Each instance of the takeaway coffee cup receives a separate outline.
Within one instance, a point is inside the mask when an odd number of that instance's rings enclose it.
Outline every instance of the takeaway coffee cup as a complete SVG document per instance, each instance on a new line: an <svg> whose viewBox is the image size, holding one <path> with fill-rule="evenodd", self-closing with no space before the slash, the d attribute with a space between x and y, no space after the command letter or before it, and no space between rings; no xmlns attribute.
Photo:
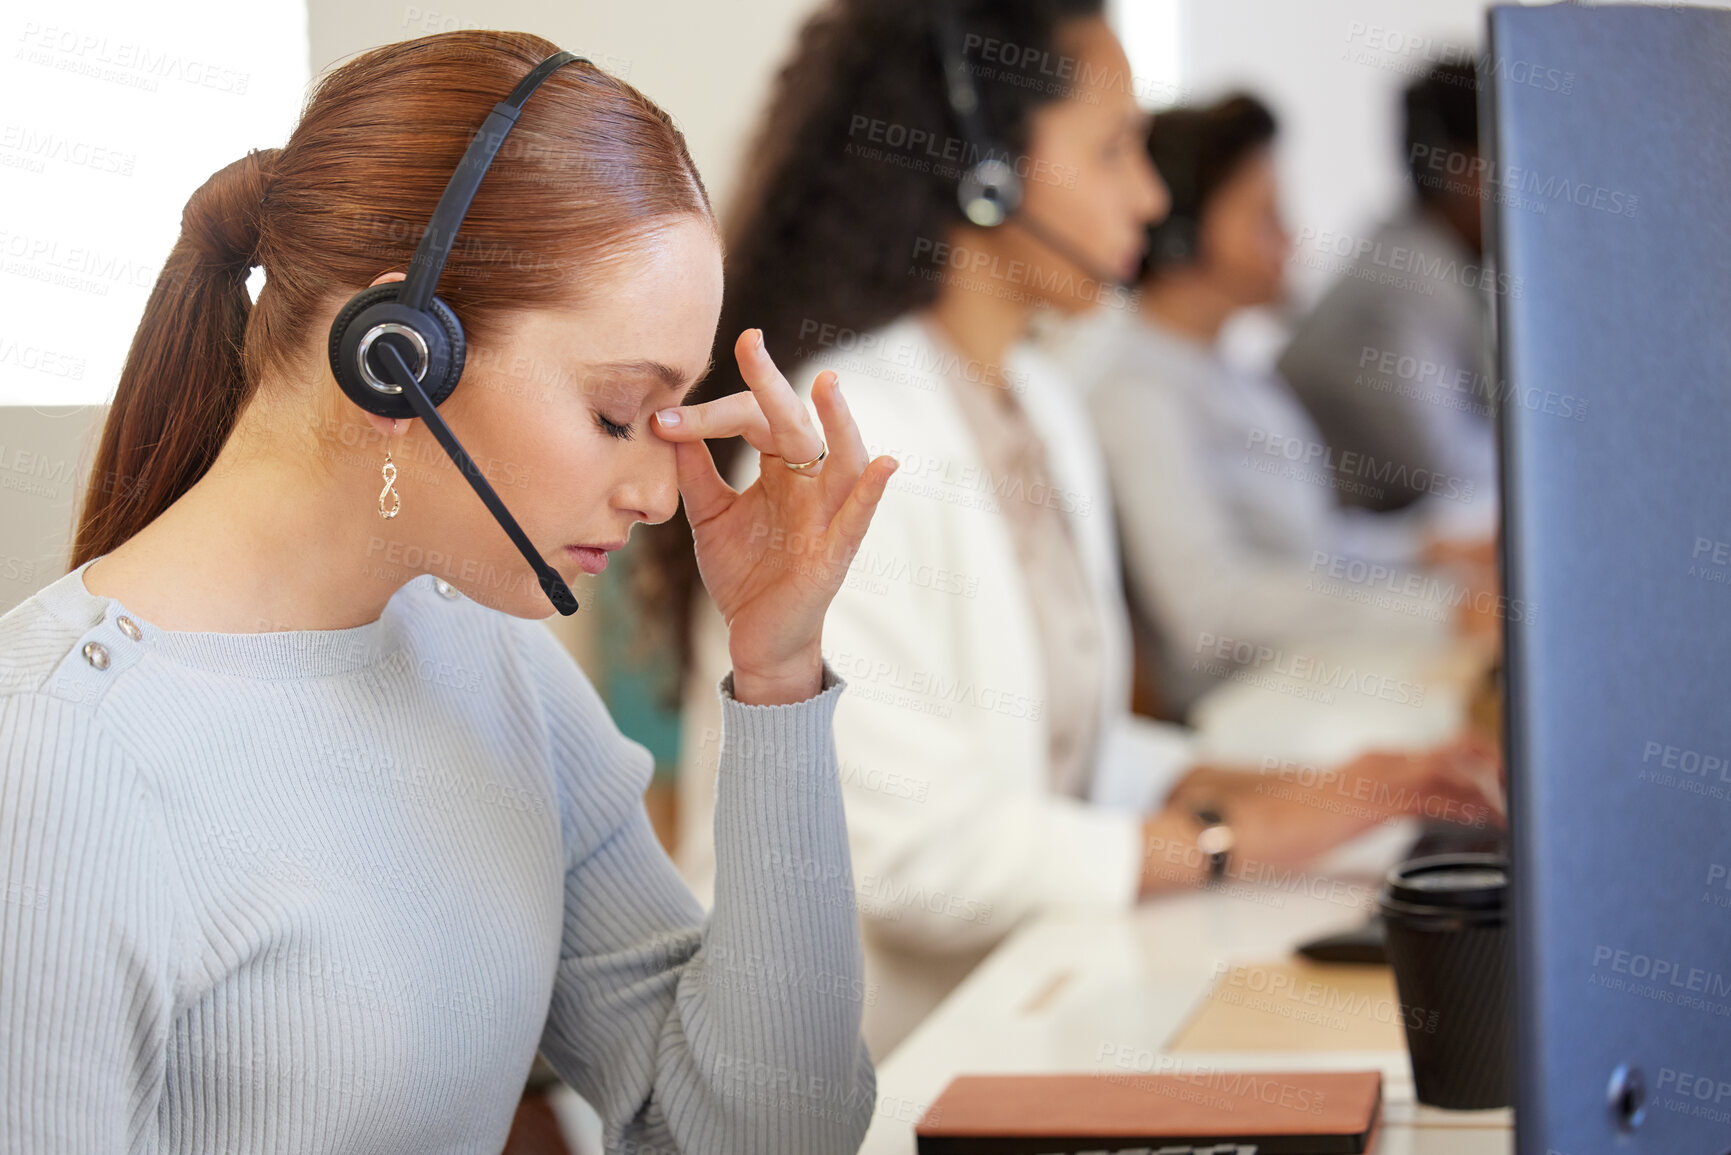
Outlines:
<svg viewBox="0 0 1731 1155"><path fill-rule="evenodd" d="M1457 1109L1487 1109L1511 1105L1513 1094L1512 990L1507 920L1508 868L1506 860L1496 855L1462 853L1414 859L1389 870L1378 902L1385 925L1388 955L1395 974L1418 1101L1434 1106Z"/></svg>

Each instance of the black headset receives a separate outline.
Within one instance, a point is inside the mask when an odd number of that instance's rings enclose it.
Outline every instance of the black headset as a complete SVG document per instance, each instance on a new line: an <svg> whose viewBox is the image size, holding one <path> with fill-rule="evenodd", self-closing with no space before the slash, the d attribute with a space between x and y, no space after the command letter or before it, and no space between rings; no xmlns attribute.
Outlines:
<svg viewBox="0 0 1731 1155"><path fill-rule="evenodd" d="M975 158L959 179L957 192L960 209L970 222L982 227L994 227L1004 222L1020 207L1023 185L1010 160L1009 150L998 147L985 126L982 104L962 48L963 40L957 16L951 5L941 1L934 8L934 32L944 77L946 99Z"/></svg>
<svg viewBox="0 0 1731 1155"><path fill-rule="evenodd" d="M1024 193L1021 179L1014 167L1012 153L992 136L987 126L982 101L965 56L960 22L951 0L938 0L933 9L933 42L942 68L946 101L974 158L957 183L958 204L964 216L976 226L991 228L1012 222L1103 285L1123 286L1122 278L1099 271L1090 260L1025 211L1019 211Z"/></svg>
<svg viewBox="0 0 1731 1155"><path fill-rule="evenodd" d="M484 176L530 95L560 66L589 60L566 51L543 59L486 117L454 171L417 247L404 280L367 287L351 299L336 316L329 339L329 361L336 381L355 404L370 413L395 419L420 417L534 570L541 587L559 613L570 616L579 606L563 579L543 559L436 410L458 385L465 361L465 336L455 313L433 294L462 222Z"/></svg>
<svg viewBox="0 0 1731 1155"><path fill-rule="evenodd" d="M1165 150L1170 154L1157 168L1169 191L1170 206L1167 215L1148 229L1148 252L1145 265L1153 270L1194 263L1201 255L1201 211L1195 133L1179 126L1180 139L1177 147Z"/></svg>

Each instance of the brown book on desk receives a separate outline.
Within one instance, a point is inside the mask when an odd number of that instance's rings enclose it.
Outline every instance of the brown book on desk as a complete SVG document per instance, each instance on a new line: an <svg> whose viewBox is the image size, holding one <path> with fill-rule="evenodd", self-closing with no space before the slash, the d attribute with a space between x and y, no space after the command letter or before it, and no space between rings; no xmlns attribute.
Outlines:
<svg viewBox="0 0 1731 1155"><path fill-rule="evenodd" d="M962 1075L954 1079L916 1125L919 1155L1165 1155L1302 1155L1358 1155L1368 1150L1380 1112L1381 1072L1248 1072L1199 1069L1175 1074Z"/></svg>

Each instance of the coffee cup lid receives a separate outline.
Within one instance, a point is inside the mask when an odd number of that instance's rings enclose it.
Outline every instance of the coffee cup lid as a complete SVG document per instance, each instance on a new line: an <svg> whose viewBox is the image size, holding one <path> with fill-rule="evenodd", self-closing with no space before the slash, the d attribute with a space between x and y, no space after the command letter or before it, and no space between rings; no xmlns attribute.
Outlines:
<svg viewBox="0 0 1731 1155"><path fill-rule="evenodd" d="M1507 900L1508 864L1505 858L1494 854L1462 853L1413 859L1393 867L1387 874L1382 898L1385 905L1415 914L1501 910Z"/></svg>

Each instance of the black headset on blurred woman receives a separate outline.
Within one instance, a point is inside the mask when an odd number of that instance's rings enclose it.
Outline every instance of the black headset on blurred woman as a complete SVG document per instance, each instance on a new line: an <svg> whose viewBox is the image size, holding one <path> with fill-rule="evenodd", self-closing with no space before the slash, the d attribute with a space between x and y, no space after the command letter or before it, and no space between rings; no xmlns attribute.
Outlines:
<svg viewBox="0 0 1731 1155"><path fill-rule="evenodd" d="M974 160L957 182L958 205L966 218L977 227L992 228L1011 223L1103 285L1120 286L1124 283L1117 275L1100 271L1094 263L1022 207L1023 186L1011 153L990 131L985 122L984 106L965 55L962 28L951 0L937 0L933 14L934 44L943 75L946 100Z"/></svg>

